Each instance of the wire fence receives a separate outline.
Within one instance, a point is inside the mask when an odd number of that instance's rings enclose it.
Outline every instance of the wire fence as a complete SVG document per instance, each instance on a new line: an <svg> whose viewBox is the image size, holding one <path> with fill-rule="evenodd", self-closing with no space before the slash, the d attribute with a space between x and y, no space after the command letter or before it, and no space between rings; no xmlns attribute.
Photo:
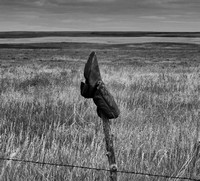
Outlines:
<svg viewBox="0 0 200 181"><path fill-rule="evenodd" d="M91 170L102 171L110 172L110 170L108 169L99 168L83 166L73 165L69 164L65 164L53 163L43 162L28 160L24 160L9 158L1 158L0 156L0 160L9 161L21 162L28 163L44 165L56 166L63 167L67 167L83 169ZM120 170L115 171L118 173L129 174L139 175L153 177L159 177L171 179L178 179L194 181L200 181L200 179L196 179L188 177L180 177L165 175L161 175L157 174L145 173L132 171Z"/></svg>

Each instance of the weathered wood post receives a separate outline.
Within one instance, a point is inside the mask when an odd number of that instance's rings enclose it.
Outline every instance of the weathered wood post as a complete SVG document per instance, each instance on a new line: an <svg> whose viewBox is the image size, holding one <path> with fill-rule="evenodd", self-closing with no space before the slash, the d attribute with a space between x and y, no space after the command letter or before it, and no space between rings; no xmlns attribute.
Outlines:
<svg viewBox="0 0 200 181"><path fill-rule="evenodd" d="M114 148L113 141L113 136L111 132L110 121L110 120L106 118L102 115L103 127L105 138L107 154L110 170L110 180L113 181L117 181L117 166L115 158Z"/></svg>
<svg viewBox="0 0 200 181"><path fill-rule="evenodd" d="M110 94L102 80L100 73L100 72L97 59L95 52L92 52L89 57L84 69L84 71L85 83L81 82L81 95L86 98L92 98L97 107L97 112L98 116L102 119L103 123L103 129L105 137L107 155L110 169L110 181L117 181L117 166L115 158L113 140L113 136L111 133L110 120L108 119L114 119L118 117L120 113L120 112L117 105L114 100L113 96Z"/></svg>

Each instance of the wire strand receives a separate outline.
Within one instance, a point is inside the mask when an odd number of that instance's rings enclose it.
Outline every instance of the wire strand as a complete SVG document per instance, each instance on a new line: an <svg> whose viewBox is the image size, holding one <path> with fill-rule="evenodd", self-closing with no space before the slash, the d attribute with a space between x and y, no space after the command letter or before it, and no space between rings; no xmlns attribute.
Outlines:
<svg viewBox="0 0 200 181"><path fill-rule="evenodd" d="M51 163L43 162L28 160L24 160L9 158L1 158L0 156L0 160L6 160L18 162L30 163L37 164L46 165L55 166L68 167L75 168L86 169L90 170L103 171L109 172L112 171L108 169L98 168L83 166L73 165L69 164L65 164ZM196 179L188 177L180 177L165 175L154 174L138 172L130 171L120 170L115 171L118 173L131 174L147 176L154 177L159 177L175 179L189 180L194 181L200 181L199 179Z"/></svg>

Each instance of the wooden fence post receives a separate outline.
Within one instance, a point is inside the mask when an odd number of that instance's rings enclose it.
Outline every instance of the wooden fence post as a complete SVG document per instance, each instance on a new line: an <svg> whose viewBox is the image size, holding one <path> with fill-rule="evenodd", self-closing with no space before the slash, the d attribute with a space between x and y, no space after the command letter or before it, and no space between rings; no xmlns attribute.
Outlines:
<svg viewBox="0 0 200 181"><path fill-rule="evenodd" d="M106 146L107 154L110 169L110 181L117 181L117 168L114 151L113 142L113 136L111 133L110 123L109 119L113 119L118 117L120 113L120 111L116 103L115 102L113 97L106 88L105 85L102 80L98 64L97 58L95 52L92 52L89 56L87 63L85 65L84 71L85 83L81 81L81 95L85 98L93 98L93 100L97 107L97 113L99 117L103 120L103 129L105 137Z"/></svg>
<svg viewBox="0 0 200 181"><path fill-rule="evenodd" d="M113 135L111 133L110 120L104 117L104 115L102 114L103 128L104 133L105 137L106 146L107 154L110 170L110 181L117 181L117 166L115 158L113 142Z"/></svg>

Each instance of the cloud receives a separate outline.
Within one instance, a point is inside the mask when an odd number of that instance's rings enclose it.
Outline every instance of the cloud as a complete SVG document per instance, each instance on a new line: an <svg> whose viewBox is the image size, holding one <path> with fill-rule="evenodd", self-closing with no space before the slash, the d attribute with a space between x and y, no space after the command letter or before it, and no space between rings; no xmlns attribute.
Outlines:
<svg viewBox="0 0 200 181"><path fill-rule="evenodd" d="M151 15L153 16L140 16L139 18L145 19L149 19L160 20L166 19L166 17L160 16L155 16Z"/></svg>
<svg viewBox="0 0 200 181"><path fill-rule="evenodd" d="M89 4L94 4L98 3L99 4L112 3L116 1L117 0L45 0L49 3L53 5L74 5L76 6L86 4L86 5Z"/></svg>
<svg viewBox="0 0 200 181"><path fill-rule="evenodd" d="M115 0L75 0L78 2L87 2L91 3L100 2L98 3L102 2L100 3L106 3L115 2Z"/></svg>
<svg viewBox="0 0 200 181"><path fill-rule="evenodd" d="M97 17L92 19L95 21L100 22L109 22L113 19L110 18L102 17Z"/></svg>
<svg viewBox="0 0 200 181"><path fill-rule="evenodd" d="M195 21L190 21L176 20L167 20L162 22L167 23L171 23L184 24L197 24L197 22Z"/></svg>
<svg viewBox="0 0 200 181"><path fill-rule="evenodd" d="M145 0L147 3L149 2L150 4L160 6L162 8L170 8L174 9L189 8L193 8L197 9L194 7L200 7L200 1L198 0L148 0L148 1L148 2L147 1L147 0Z"/></svg>
<svg viewBox="0 0 200 181"><path fill-rule="evenodd" d="M46 2L46 0L38 0L34 2L36 6L44 6Z"/></svg>

